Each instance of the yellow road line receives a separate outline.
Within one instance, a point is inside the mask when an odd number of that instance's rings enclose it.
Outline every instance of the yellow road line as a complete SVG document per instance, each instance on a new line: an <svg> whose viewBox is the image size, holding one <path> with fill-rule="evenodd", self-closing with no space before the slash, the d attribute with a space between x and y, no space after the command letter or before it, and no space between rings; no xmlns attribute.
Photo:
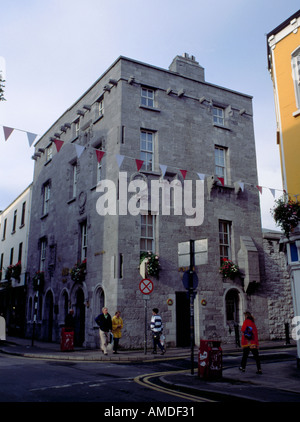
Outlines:
<svg viewBox="0 0 300 422"><path fill-rule="evenodd" d="M172 371L160 372L148 374L141 375L133 379L135 382L143 386L146 386L154 390L172 395L177 397L182 398L196 402L214 402L214 401L187 393L172 390L165 387L156 385L149 380L151 379L160 376L175 374L183 373L189 370L181 370L179 371Z"/></svg>

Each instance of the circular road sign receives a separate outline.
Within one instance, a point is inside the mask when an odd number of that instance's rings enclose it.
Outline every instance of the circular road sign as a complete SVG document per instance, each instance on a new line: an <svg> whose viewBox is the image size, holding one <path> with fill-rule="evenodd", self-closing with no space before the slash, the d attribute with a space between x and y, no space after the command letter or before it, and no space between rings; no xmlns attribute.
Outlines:
<svg viewBox="0 0 300 422"><path fill-rule="evenodd" d="M139 284L139 288L142 293L146 295L150 294L153 290L153 282L151 280L147 279L143 279Z"/></svg>

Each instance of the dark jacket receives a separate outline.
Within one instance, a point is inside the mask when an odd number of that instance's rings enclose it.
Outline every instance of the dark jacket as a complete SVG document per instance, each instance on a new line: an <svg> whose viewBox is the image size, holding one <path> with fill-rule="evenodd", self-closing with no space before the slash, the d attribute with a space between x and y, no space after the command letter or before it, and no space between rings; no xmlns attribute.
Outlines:
<svg viewBox="0 0 300 422"><path fill-rule="evenodd" d="M103 313L100 313L95 319L96 322L102 331L107 332L111 330L112 330L112 321L111 317L109 313L107 313L107 317L105 317Z"/></svg>

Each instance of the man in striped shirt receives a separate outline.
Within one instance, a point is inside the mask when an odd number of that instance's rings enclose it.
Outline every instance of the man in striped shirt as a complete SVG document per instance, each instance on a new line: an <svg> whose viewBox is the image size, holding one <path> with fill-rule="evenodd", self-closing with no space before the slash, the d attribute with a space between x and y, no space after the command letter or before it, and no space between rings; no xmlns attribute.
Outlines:
<svg viewBox="0 0 300 422"><path fill-rule="evenodd" d="M155 307L152 311L152 315L150 325L153 337L153 352L151 353L156 354L157 352L157 346L160 348L162 356L166 352L160 341L160 337L162 333L163 327L162 320L160 315L158 315L159 310Z"/></svg>

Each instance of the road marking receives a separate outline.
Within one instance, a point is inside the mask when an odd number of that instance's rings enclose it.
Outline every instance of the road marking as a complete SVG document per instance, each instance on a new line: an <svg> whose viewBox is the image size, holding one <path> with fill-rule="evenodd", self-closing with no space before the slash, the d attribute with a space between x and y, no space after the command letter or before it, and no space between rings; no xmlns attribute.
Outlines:
<svg viewBox="0 0 300 422"><path fill-rule="evenodd" d="M182 398L196 402L214 402L216 401L197 396L187 393L172 390L165 387L159 386L151 382L150 379L166 375L177 374L187 372L190 370L178 370L176 371L167 371L141 375L133 379L135 382L145 387L145 386L154 390L172 395L177 397Z"/></svg>

